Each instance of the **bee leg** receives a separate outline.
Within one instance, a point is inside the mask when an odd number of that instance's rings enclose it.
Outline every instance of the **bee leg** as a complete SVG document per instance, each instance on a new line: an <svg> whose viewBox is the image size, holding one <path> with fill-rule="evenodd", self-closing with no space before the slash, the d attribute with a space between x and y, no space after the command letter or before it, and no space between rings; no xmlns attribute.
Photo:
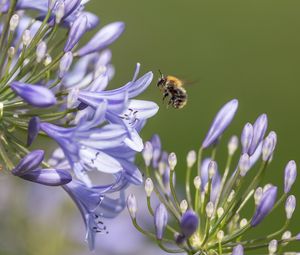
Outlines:
<svg viewBox="0 0 300 255"><path fill-rule="evenodd" d="M166 91L163 95L163 102L167 96L168 98L169 93L167 92Z"/></svg>

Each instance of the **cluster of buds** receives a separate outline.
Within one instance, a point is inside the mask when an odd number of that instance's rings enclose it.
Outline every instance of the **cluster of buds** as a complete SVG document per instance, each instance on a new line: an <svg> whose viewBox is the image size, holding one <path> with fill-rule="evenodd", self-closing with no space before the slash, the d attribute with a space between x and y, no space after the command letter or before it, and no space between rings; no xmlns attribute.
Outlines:
<svg viewBox="0 0 300 255"><path fill-rule="evenodd" d="M296 179L297 171L295 161L289 161L284 172L284 184L282 188L282 195L278 195L280 188L268 183L264 185L264 176L272 160L277 140L276 132L272 131L267 135L267 117L264 113L258 117L254 124L247 123L241 133L241 150L239 159L235 165L233 161L234 155L238 153L239 141L238 136L232 136L228 143L227 159L226 164L222 167L216 162L217 156L216 149L222 134L232 121L238 106L237 100L232 100L222 107L216 116L198 152L192 150L187 154L186 161L185 197L180 188L175 189L175 174L177 163L176 153L167 153L162 151L160 140L158 136L154 135L151 141L147 142L143 153L146 169L145 189L147 196L148 209L154 220L155 234L142 228L137 222L137 202L132 194L128 199L128 208L135 227L144 234L157 241L160 248L169 253L203 254L207 255L222 254L242 255L254 250L260 254L280 254L288 248L288 243L298 240L300 235L292 235L288 228L296 206L296 198L289 193ZM285 200L286 218L282 227L266 236L258 236L254 239L247 238L247 233L255 231L262 221ZM159 205L155 211L152 207L155 201L151 199L155 194L159 200ZM251 218L247 218L247 212L254 202L255 210ZM255 172L254 176L248 177L251 169ZM222 176L219 169L224 169ZM290 252L284 254L296 254ZM203 156L209 154L208 158Z"/></svg>

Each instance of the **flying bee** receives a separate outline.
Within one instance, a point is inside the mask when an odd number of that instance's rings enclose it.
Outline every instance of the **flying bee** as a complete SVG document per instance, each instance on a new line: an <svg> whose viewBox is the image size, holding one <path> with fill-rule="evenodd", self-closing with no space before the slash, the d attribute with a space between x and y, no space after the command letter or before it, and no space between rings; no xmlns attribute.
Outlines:
<svg viewBox="0 0 300 255"><path fill-rule="evenodd" d="M184 83L183 81L174 76L170 76L170 75L165 76L161 73L160 69L159 72L161 76L158 81L157 83L157 87L159 87L163 94L163 102L167 97L169 98L168 105L170 105L176 109L180 109L184 107L186 105L187 101L187 94L185 88L183 87Z"/></svg>

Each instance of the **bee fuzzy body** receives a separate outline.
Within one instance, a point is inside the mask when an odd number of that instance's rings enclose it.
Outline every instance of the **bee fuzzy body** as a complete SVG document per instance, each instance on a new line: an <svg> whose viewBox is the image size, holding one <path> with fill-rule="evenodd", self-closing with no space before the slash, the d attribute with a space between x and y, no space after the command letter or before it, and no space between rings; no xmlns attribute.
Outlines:
<svg viewBox="0 0 300 255"><path fill-rule="evenodd" d="M186 91L183 86L184 85L183 81L175 77L170 75L166 76L161 75L161 77L158 81L157 85L161 90L163 94L163 99L164 101L167 97L169 99L168 104L169 105L176 109L180 109L184 107L186 105L187 101L187 95Z"/></svg>

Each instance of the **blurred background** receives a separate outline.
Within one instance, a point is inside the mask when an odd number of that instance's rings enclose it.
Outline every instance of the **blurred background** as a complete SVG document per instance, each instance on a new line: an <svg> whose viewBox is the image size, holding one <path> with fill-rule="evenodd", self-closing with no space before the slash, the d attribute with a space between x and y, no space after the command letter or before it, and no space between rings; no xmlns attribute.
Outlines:
<svg viewBox="0 0 300 255"><path fill-rule="evenodd" d="M126 22L126 32L112 47L116 75L110 86L118 87L131 79L136 62L141 62L143 73L152 70L156 75L151 87L140 98L154 101L160 105L160 110L156 116L150 120L142 133L144 140L150 139L153 133L158 133L161 137L165 150L177 152L179 160L177 174L178 186L185 173L185 158L188 151L199 147L217 110L230 99L238 98L240 106L233 123L222 138L222 144L216 156L220 166L224 166L227 140L234 134L239 136L245 123L254 121L259 114L267 112L269 119L269 129L278 133L278 144L273 161L268 170L266 181L278 185L281 195L283 182L283 171L287 162L292 159L300 164L300 117L300 74L299 70L300 56L300 2L295 0L248 0L244 1L234 0L187 0L183 1L167 0L162 1L118 0L105 1L91 0L87 8L100 16L102 25L119 20ZM84 242L84 227L80 214L60 189L51 189L32 184L26 185L21 181L5 176L0 178L0 215L1 219L0 255L22 254L27 255L69 254L76 255L89 253ZM115 222L106 222L112 233L99 237L99 245L96 254L160 254L152 246L144 241L127 220L129 215L125 212ZM155 83L159 76L158 69L167 74L175 75L192 83L186 86L189 98L187 106L181 110L168 109L162 103L162 96ZM284 208L280 207L267 218L256 230L261 234L279 229L285 219ZM300 231L300 208L294 215L290 229L294 234ZM300 196L300 185L294 185L292 193ZM300 251L300 244L290 245L292 251ZM146 200L141 198L142 205Z"/></svg>

